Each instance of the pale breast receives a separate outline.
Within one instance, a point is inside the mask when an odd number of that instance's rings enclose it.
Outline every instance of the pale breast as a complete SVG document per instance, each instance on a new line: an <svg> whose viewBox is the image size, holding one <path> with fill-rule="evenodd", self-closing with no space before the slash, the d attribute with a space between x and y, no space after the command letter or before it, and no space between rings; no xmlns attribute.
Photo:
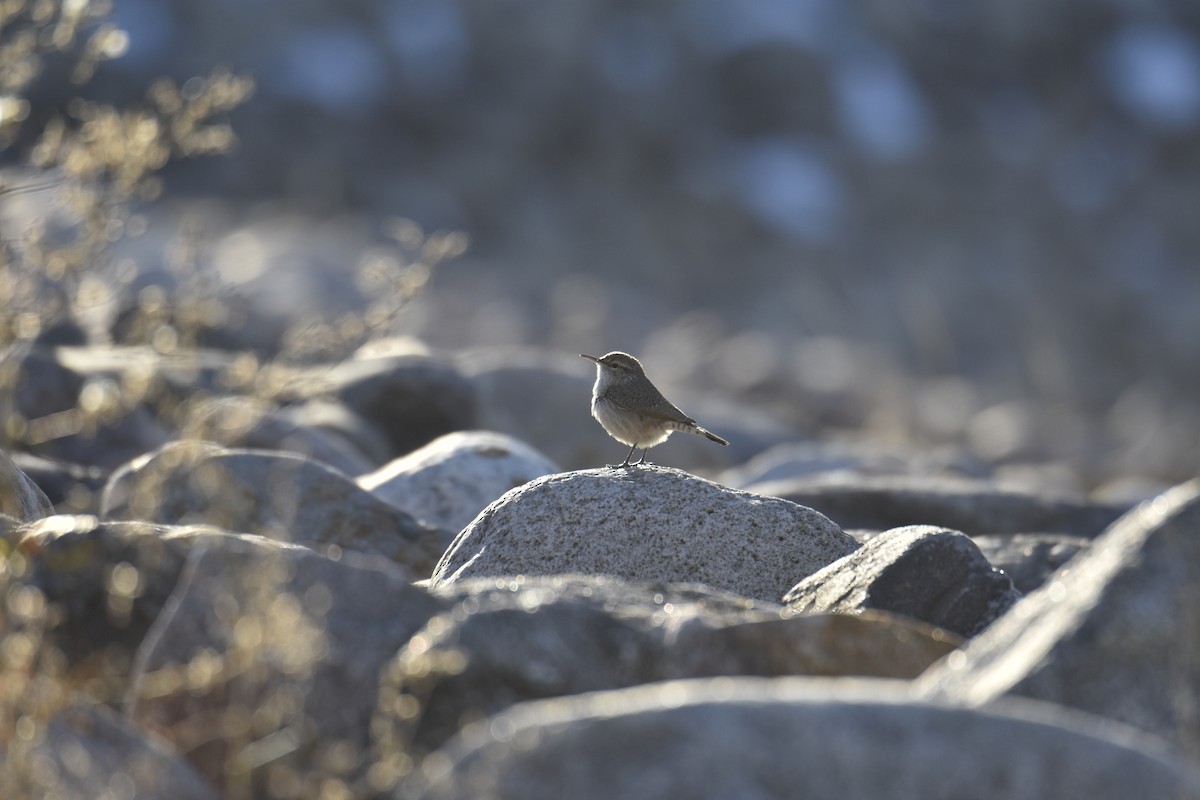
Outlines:
<svg viewBox="0 0 1200 800"><path fill-rule="evenodd" d="M672 431L667 429L661 420L650 420L622 409L606 399L593 397L592 414L610 435L618 441L629 446L650 447L660 444L668 438Z"/></svg>

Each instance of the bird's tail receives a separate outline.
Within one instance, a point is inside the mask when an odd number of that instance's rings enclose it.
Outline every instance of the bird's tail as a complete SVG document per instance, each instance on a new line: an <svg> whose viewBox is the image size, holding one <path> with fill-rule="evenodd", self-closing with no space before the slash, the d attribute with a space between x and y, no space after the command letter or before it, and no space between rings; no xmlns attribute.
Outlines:
<svg viewBox="0 0 1200 800"><path fill-rule="evenodd" d="M699 426L695 426L695 430L694 432L704 436L710 440L724 446L728 446L729 442L723 438Z"/></svg>

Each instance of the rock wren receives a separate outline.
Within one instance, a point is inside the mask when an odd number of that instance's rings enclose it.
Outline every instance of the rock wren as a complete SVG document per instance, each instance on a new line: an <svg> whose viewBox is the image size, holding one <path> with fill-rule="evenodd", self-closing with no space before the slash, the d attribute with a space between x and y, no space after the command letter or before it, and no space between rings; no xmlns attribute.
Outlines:
<svg viewBox="0 0 1200 800"><path fill-rule="evenodd" d="M632 447L620 466L631 466L630 458L639 447L643 450L641 458L633 464L643 464L649 448L662 443L675 431L698 434L722 445L729 445L726 440L701 427L667 400L648 378L640 362L629 354L616 351L599 358L583 354L579 354L597 364L597 376L591 404L592 414L611 437Z"/></svg>

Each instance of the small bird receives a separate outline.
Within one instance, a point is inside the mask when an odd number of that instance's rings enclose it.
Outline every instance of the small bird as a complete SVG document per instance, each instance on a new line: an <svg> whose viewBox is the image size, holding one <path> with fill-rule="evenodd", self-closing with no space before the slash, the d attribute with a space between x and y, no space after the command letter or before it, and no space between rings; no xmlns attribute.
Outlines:
<svg viewBox="0 0 1200 800"><path fill-rule="evenodd" d="M722 445L729 445L726 440L702 427L667 400L648 378L641 363L635 357L623 352L615 351L598 358L584 354L579 355L596 363L597 375L591 406L592 414L611 437L632 447L620 466L643 463L649 448L665 442L673 432L680 431L700 435ZM641 458L636 462L629 462L638 447L643 449Z"/></svg>

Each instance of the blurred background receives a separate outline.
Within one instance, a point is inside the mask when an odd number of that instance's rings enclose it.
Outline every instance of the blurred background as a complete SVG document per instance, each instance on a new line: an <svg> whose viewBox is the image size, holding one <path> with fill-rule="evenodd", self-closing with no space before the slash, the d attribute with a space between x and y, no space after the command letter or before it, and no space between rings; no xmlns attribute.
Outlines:
<svg viewBox="0 0 1200 800"><path fill-rule="evenodd" d="M1200 9L1193 0L796 0L623 2L518 0L116 0L112 18L129 36L123 55L100 65L84 94L119 106L137 102L158 75L185 82L220 65L255 79L255 96L230 114L239 145L232 156L171 163L142 235L115 242L113 263L152 274L181 240L220 291L246 303L239 340L270 355L291 319L308 308L353 311L368 293L353 276L408 219L426 231L458 231L470 239L465 254L439 265L397 325L438 352L509 345L572 353L628 349L677 400L710 394L811 437L841 433L919 448L951 443L992 464L1057 469L1062 482L1089 489L1125 479L1172 483L1200 472ZM80 90L51 64L27 92L35 114L66 106ZM10 231L51 200L35 193L11 197L0 210Z"/></svg>

